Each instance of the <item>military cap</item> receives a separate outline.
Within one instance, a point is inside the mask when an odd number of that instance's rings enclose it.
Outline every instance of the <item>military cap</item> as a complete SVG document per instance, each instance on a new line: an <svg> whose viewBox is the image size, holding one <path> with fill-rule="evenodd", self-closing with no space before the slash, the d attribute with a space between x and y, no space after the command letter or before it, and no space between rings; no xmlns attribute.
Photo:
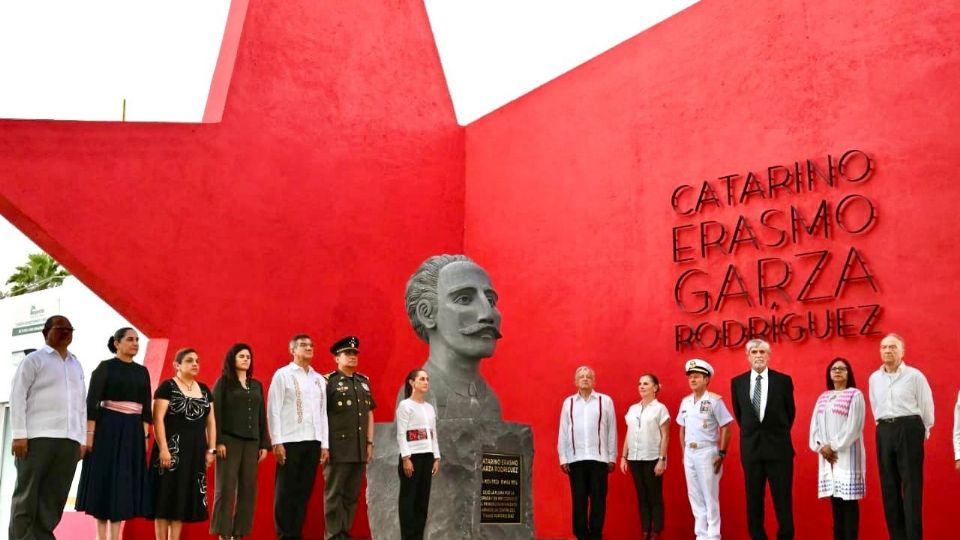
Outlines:
<svg viewBox="0 0 960 540"><path fill-rule="evenodd" d="M712 366L705 360L695 358L688 360L685 364L685 368L686 374L699 373L712 377L714 370Z"/></svg>
<svg viewBox="0 0 960 540"><path fill-rule="evenodd" d="M337 355L342 352L351 350L359 353L359 339L355 336L347 336L337 341L330 347L330 351L333 355Z"/></svg>

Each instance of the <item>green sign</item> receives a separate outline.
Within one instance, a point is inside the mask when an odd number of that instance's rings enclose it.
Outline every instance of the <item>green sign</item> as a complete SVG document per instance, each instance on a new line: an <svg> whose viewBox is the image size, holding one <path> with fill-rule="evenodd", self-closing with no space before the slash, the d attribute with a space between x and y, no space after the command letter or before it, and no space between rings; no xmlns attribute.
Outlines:
<svg viewBox="0 0 960 540"><path fill-rule="evenodd" d="M45 323L41 322L22 326L14 327L12 332L12 336L17 336L24 335L32 333L41 332Z"/></svg>

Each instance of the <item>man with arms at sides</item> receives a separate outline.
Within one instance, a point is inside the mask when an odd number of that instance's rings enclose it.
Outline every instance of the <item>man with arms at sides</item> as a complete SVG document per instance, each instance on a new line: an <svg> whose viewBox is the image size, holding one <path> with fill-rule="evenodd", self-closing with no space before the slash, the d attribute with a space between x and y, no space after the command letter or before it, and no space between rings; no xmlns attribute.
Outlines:
<svg viewBox="0 0 960 540"><path fill-rule="evenodd" d="M575 372L575 382L579 392L564 400L561 410L558 445L561 469L569 476L572 498L573 527L577 540L593 540L602 538L609 472L613 471L616 462L617 446L616 415L612 399L607 395L594 391L595 372L587 366L581 366Z"/></svg>
<svg viewBox="0 0 960 540"><path fill-rule="evenodd" d="M438 419L469 418L484 420L501 420L501 410L499 400L480 373L480 361L493 355L497 342L502 336L500 331L501 315L497 307L498 296L486 271L464 255L437 255L426 259L407 282L405 301L409 319L417 335L429 345L429 356L423 368L431 374L431 387L425 399L434 407ZM400 389L397 402L403 401L404 390Z"/></svg>
<svg viewBox="0 0 960 540"><path fill-rule="evenodd" d="M903 338L896 334L889 334L882 339L880 348L882 367L870 375L869 390L872 413L876 422L876 444L885 518L890 539L918 540L922 537L922 505L924 444L934 423L934 404L931 390L926 378L919 370L904 363L905 345Z"/></svg>
<svg viewBox="0 0 960 540"><path fill-rule="evenodd" d="M68 348L72 341L74 328L66 317L54 316L47 319L42 330L46 346L24 357L17 369L12 383L10 399L10 415L13 453L17 472L17 479L12 498L8 538L12 540L55 539L53 532L61 518L78 462L86 453L86 395L83 369L76 357Z"/></svg>
<svg viewBox="0 0 960 540"><path fill-rule="evenodd" d="M343 338L332 345L330 349L338 368L325 376L327 380L327 410L330 435L330 462L324 467L325 523L325 539L330 540L347 540L353 523L364 470L372 455L374 422L373 410L376 406L372 394L369 378L357 371L360 341L355 335Z"/></svg>
<svg viewBox="0 0 960 540"><path fill-rule="evenodd" d="M792 443L791 432L796 413L792 377L768 368L771 351L769 343L761 339L751 339L746 345L746 356L751 369L731 380L732 404L735 418L740 428L740 449L746 489L748 528L752 540L764 540L768 538L764 527L765 487L769 483L778 523L777 539L794 539L794 527L792 501L792 484L795 452Z"/></svg>
<svg viewBox="0 0 960 540"><path fill-rule="evenodd" d="M733 420L721 396L707 390L714 371L709 363L701 359L692 359L685 363L685 370L692 393L682 399L676 420L680 427L679 437L683 452L683 462L689 500L695 523L696 540L719 540L721 536L721 521L719 499L719 484L731 434L729 426Z"/></svg>
<svg viewBox="0 0 960 540"><path fill-rule="evenodd" d="M274 513L277 536L280 540L301 539L306 510L313 488L318 464L325 464L329 457L329 444L325 379L310 366L314 353L312 338L301 333L290 340L291 363L278 369L273 376L268 396L267 416L276 464Z"/></svg>

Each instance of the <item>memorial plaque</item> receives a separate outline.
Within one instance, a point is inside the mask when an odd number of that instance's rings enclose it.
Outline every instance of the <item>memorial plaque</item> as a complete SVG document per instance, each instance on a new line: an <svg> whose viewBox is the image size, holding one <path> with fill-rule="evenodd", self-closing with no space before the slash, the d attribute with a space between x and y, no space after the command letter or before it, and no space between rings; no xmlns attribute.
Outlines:
<svg viewBox="0 0 960 540"><path fill-rule="evenodd" d="M521 495L522 457L518 455L490 453L483 453L481 465L481 488L480 523L521 523Z"/></svg>

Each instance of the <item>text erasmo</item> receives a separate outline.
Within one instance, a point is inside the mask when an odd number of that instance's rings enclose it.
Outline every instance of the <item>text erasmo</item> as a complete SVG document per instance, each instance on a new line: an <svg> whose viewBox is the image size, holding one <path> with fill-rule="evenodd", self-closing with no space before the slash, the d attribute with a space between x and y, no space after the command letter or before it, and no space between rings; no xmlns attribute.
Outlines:
<svg viewBox="0 0 960 540"><path fill-rule="evenodd" d="M673 294L680 311L702 318L720 313L730 302L765 312L740 319L713 318L697 323L675 324L675 348L679 351L688 348L738 347L755 336L772 342L877 335L876 324L882 310L880 304L874 301L812 309L814 303L821 305L839 301L850 287L864 286L877 295L880 290L862 251L853 244L857 237L871 232L877 220L877 204L861 192L872 176L875 161L865 152L856 149L821 159L798 161L788 166L772 165L761 173L728 174L697 184L682 184L672 191L670 203L680 223L671 229L672 260L678 267ZM749 205L753 208L722 220L706 218L705 214ZM704 268L709 258L736 258L719 271ZM813 238L821 246L816 249L803 246ZM789 198L792 204L776 204L778 197ZM843 197L827 197L840 189Z"/></svg>

